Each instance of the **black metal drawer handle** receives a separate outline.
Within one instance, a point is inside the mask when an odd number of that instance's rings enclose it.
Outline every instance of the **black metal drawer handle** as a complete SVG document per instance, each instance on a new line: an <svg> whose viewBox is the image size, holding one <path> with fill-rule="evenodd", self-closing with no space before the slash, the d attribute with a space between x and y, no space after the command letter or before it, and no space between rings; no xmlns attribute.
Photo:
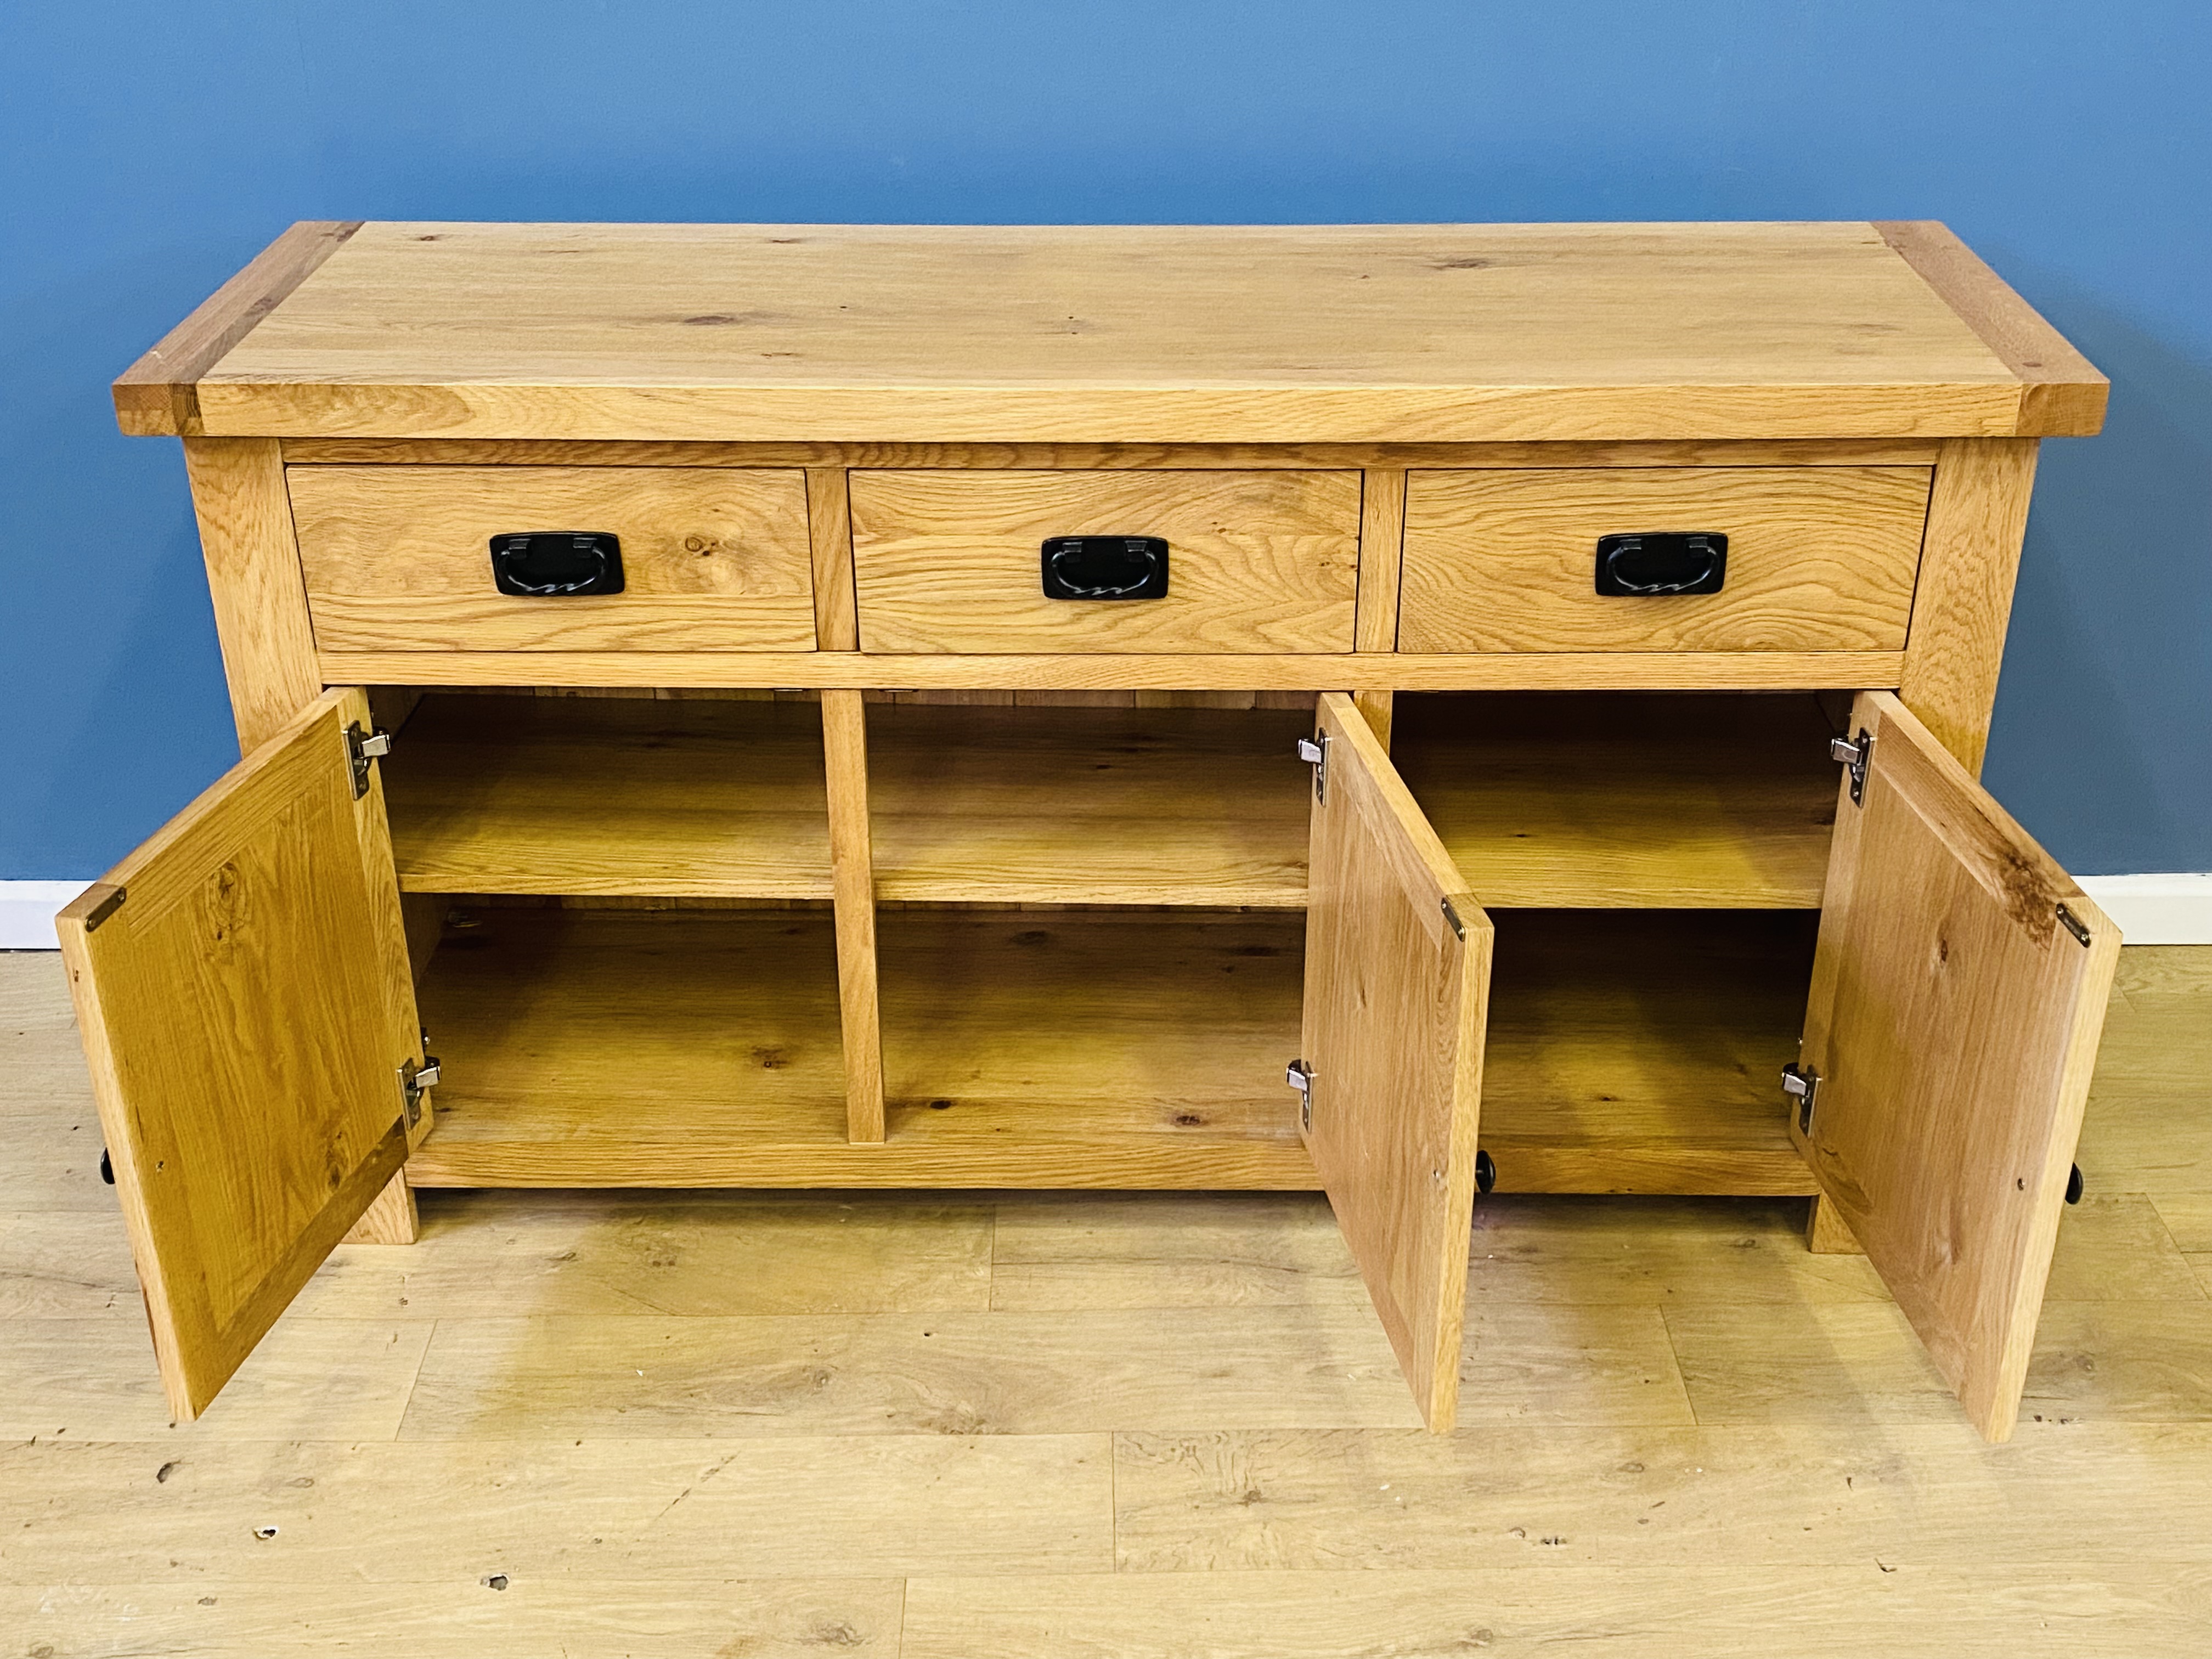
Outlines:
<svg viewBox="0 0 2212 1659"><path fill-rule="evenodd" d="M535 597L619 593L624 587L618 537L606 532L538 532L494 535L489 544L496 589L505 594Z"/></svg>
<svg viewBox="0 0 2212 1659"><path fill-rule="evenodd" d="M1640 532L1601 536L1596 547L1595 592L1607 596L1642 597L1714 593L1722 590L1725 577L1728 537L1716 532Z"/></svg>
<svg viewBox="0 0 2212 1659"><path fill-rule="evenodd" d="M1162 538L1131 536L1065 536L1046 538L1041 550L1042 586L1046 598L1066 600L1128 600L1164 598L1169 591L1169 543Z"/></svg>

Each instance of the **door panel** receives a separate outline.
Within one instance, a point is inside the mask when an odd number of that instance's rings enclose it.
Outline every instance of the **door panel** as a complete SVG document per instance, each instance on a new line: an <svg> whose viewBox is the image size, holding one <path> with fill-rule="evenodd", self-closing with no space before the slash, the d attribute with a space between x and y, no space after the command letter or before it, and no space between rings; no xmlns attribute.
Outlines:
<svg viewBox="0 0 2212 1659"><path fill-rule="evenodd" d="M1335 1213L1429 1427L1444 1432L1455 1419L1475 1176L1480 1070L1493 931L1351 698L1332 693L1320 699L1317 727L1325 748L1322 792L1313 807L1303 1035L1304 1059L1311 1070L1305 1138Z"/></svg>
<svg viewBox="0 0 2212 1659"><path fill-rule="evenodd" d="M1861 805L1844 781L1800 1064L1820 1074L1808 1133L1794 1113L1790 1127L1823 1191L1863 1248L1985 1437L2002 1441L2014 1427L2118 948L2118 931L1892 694L1870 691L1856 699L1852 727L1872 742Z"/></svg>
<svg viewBox="0 0 2212 1659"><path fill-rule="evenodd" d="M61 915L58 924L104 1129L173 1415L187 1422L201 1411L404 1161L409 1141L398 1066L422 1058L401 937L397 889L374 766L357 799L345 728L370 721L362 693L331 692L231 771Z"/></svg>

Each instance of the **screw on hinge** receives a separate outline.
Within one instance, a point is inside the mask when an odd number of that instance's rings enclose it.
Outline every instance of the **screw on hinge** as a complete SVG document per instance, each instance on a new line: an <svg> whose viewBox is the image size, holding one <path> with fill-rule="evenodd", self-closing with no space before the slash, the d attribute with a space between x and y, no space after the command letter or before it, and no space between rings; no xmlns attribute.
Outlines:
<svg viewBox="0 0 2212 1659"><path fill-rule="evenodd" d="M2067 906L2062 903L2057 906L2057 918L2061 926L2081 945L2089 946L2093 941L2089 930L2071 911Z"/></svg>
<svg viewBox="0 0 2212 1659"><path fill-rule="evenodd" d="M1456 939L1463 941L1467 936L1465 926L1449 897L1446 896L1441 900L1442 913Z"/></svg>
<svg viewBox="0 0 2212 1659"><path fill-rule="evenodd" d="M1861 727L1856 738L1832 738L1828 747L1832 758L1849 768L1850 798L1854 805L1861 805L1871 754L1873 738L1866 728Z"/></svg>

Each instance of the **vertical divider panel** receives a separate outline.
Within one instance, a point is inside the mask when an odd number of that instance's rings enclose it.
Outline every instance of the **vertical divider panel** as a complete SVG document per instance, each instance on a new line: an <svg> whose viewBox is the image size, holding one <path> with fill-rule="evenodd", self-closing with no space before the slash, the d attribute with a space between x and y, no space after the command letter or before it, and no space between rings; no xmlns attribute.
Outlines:
<svg viewBox="0 0 2212 1659"><path fill-rule="evenodd" d="M1358 585L1355 628L1355 650L1360 653L1390 653L1395 650L1401 589L1407 474L1403 469L1367 469L1363 475ZM1390 738L1395 696L1389 690L1356 693L1354 703L1387 751Z"/></svg>
<svg viewBox="0 0 2212 1659"><path fill-rule="evenodd" d="M848 474L842 467L806 469L806 495L817 650L851 651L859 649L855 580L852 557Z"/></svg>
<svg viewBox="0 0 2212 1659"><path fill-rule="evenodd" d="M821 693L841 1010L846 1076L848 1141L880 1144L885 1138L872 848L868 794L865 704L860 690L824 689Z"/></svg>

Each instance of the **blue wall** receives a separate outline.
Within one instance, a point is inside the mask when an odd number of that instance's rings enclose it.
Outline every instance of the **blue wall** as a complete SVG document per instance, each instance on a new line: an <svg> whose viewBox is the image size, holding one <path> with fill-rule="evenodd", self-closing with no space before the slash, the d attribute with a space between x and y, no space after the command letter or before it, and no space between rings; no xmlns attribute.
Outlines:
<svg viewBox="0 0 2212 1659"><path fill-rule="evenodd" d="M712 3L710 0L478 0L476 3L7 1L0 33L0 878L92 877L159 823L235 756L177 446L116 434L106 382L283 226L298 217L1176 222L1925 217L1945 219L2114 378L2106 434L2047 445L1987 775L2015 812L2078 872L2212 869L2212 9L2199 0L1944 3L1942 0L1607 0L1353 6L1308 3Z"/></svg>

